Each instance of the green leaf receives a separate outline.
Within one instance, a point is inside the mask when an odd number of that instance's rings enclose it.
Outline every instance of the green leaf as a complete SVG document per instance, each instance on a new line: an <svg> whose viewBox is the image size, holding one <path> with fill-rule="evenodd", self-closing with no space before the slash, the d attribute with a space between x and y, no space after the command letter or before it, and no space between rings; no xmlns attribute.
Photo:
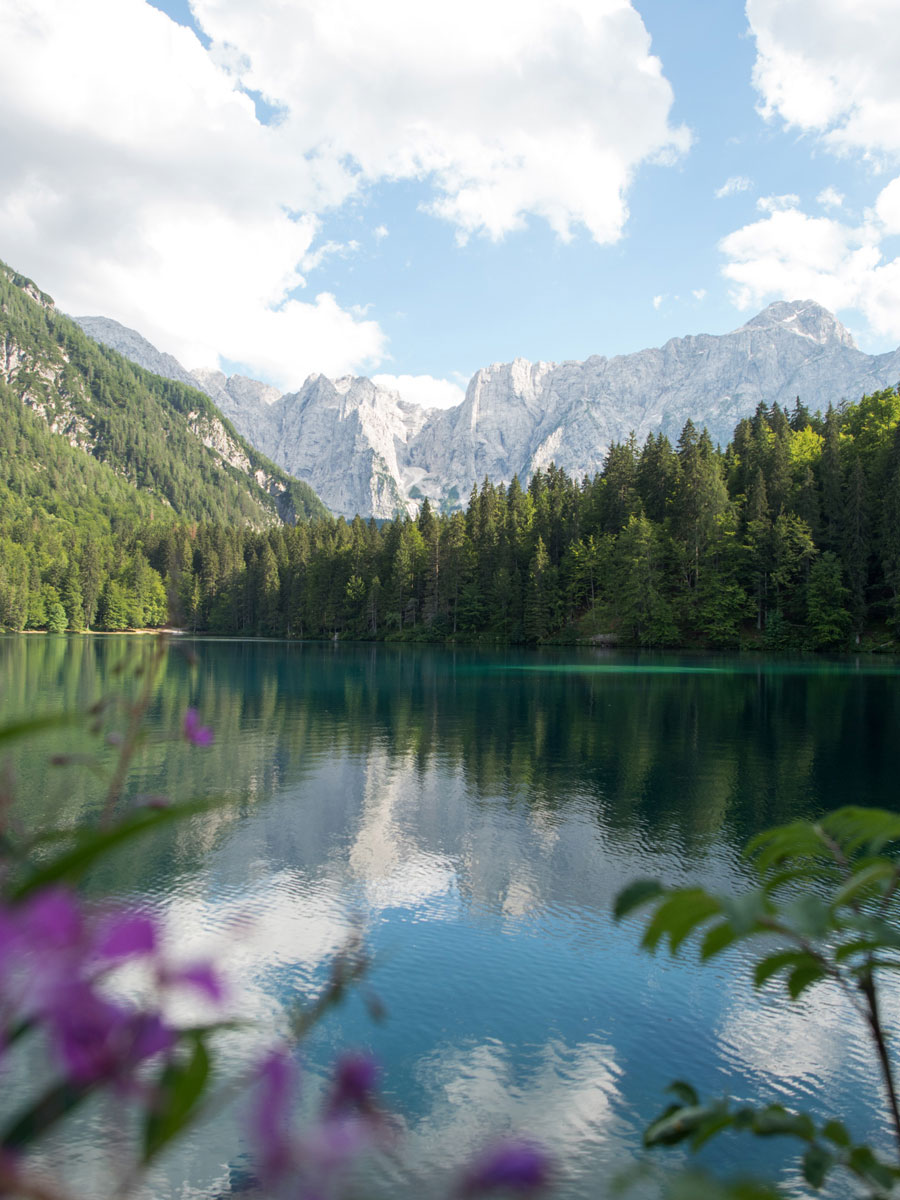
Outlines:
<svg viewBox="0 0 900 1200"><path fill-rule="evenodd" d="M783 909L784 921L805 938L822 938L832 929L831 913L827 905L816 895L806 894L795 899Z"/></svg>
<svg viewBox="0 0 900 1200"><path fill-rule="evenodd" d="M854 1174L867 1181L873 1181L880 1187L888 1191L892 1189L895 1182L900 1176L900 1170L889 1166L879 1160L868 1146L862 1145L853 1148L847 1160L848 1165Z"/></svg>
<svg viewBox="0 0 900 1200"><path fill-rule="evenodd" d="M704 1172L693 1169L675 1173L668 1177L663 1194L665 1200L784 1200L784 1193L770 1184L754 1179L741 1179L724 1182Z"/></svg>
<svg viewBox="0 0 900 1200"><path fill-rule="evenodd" d="M823 1136L837 1145L845 1148L851 1146L851 1138L846 1128L842 1122L832 1119L827 1122L823 1127L822 1132Z"/></svg>
<svg viewBox="0 0 900 1200"><path fill-rule="evenodd" d="M759 1136L794 1136L811 1143L815 1137L815 1128L811 1119L807 1114L790 1112L779 1105L771 1105L754 1113L751 1128Z"/></svg>
<svg viewBox="0 0 900 1200"><path fill-rule="evenodd" d="M0 1135L0 1147L8 1151L20 1150L35 1142L51 1129L58 1121L69 1114L84 1101L96 1085L92 1083L81 1085L66 1080L53 1085L30 1107L18 1116Z"/></svg>
<svg viewBox="0 0 900 1200"><path fill-rule="evenodd" d="M78 835L72 848L33 870L25 880L11 892L10 899L14 902L20 901L35 891L57 882L77 882L95 862L115 848L135 838L176 821L204 813L227 802L213 798L173 806L165 809L141 810L132 814L115 826Z"/></svg>
<svg viewBox="0 0 900 1200"><path fill-rule="evenodd" d="M759 961L754 968L754 984L758 989L773 976L787 967L796 967L802 963L815 963L815 959L804 951L791 950L774 953Z"/></svg>
<svg viewBox="0 0 900 1200"><path fill-rule="evenodd" d="M832 861L809 859L802 865L796 865L777 871L767 872L762 884L763 889L767 895L772 895L785 885L795 883L799 880L817 881L817 883L840 882L845 876Z"/></svg>
<svg viewBox="0 0 900 1200"><path fill-rule="evenodd" d="M699 1104L699 1097L694 1087L690 1084L681 1080L674 1080L665 1090L671 1093L684 1105L692 1106Z"/></svg>
<svg viewBox="0 0 900 1200"><path fill-rule="evenodd" d="M664 888L657 880L649 879L641 879L632 883L619 892L614 903L614 918L618 921L635 909L664 894Z"/></svg>
<svg viewBox="0 0 900 1200"><path fill-rule="evenodd" d="M700 956L703 961L708 960L734 944L737 939L737 935L729 922L725 921L711 927L705 935L701 943Z"/></svg>
<svg viewBox="0 0 900 1200"><path fill-rule="evenodd" d="M648 924L642 943L648 949L655 949L661 939L667 936L672 953L676 952L680 945L699 925L720 912L721 906L718 899L699 888L673 890L659 906Z"/></svg>
<svg viewBox="0 0 900 1200"><path fill-rule="evenodd" d="M796 1000L805 990L825 977L826 972L821 965L812 960L810 962L799 965L789 975L787 981L788 992L792 1000Z"/></svg>
<svg viewBox="0 0 900 1200"><path fill-rule="evenodd" d="M81 719L80 714L72 713L62 713L60 714L49 714L30 718L8 724L0 727L0 744L37 733L70 725Z"/></svg>
<svg viewBox="0 0 900 1200"><path fill-rule="evenodd" d="M748 842L744 851L745 856L754 858L757 871L762 877L773 868L795 859L813 859L821 857L824 849L822 840L809 822L798 821L790 824L763 831Z"/></svg>
<svg viewBox="0 0 900 1200"><path fill-rule="evenodd" d="M730 922L737 936L744 936L756 930L761 919L772 912L772 905L761 888L737 897L724 897L721 902L723 914Z"/></svg>
<svg viewBox="0 0 900 1200"><path fill-rule="evenodd" d="M861 869L857 869L835 894L832 901L834 907L853 904L866 894L879 890L877 885L895 877L897 868L889 859L878 858Z"/></svg>
<svg viewBox="0 0 900 1200"><path fill-rule="evenodd" d="M823 1185L828 1171L834 1162L834 1157L821 1144L814 1142L807 1150L803 1158L803 1168L804 1178L813 1188L818 1189Z"/></svg>
<svg viewBox="0 0 900 1200"><path fill-rule="evenodd" d="M714 1136L733 1125L733 1117L726 1105L723 1104L719 1112L711 1115L709 1119L700 1126L690 1140L691 1151L696 1152Z"/></svg>
<svg viewBox="0 0 900 1200"><path fill-rule="evenodd" d="M839 844L848 857L858 852L862 847L866 847L873 853L879 853L885 845L900 840L900 816L887 810L857 806L847 806L826 815L819 823L830 837Z"/></svg>
<svg viewBox="0 0 900 1200"><path fill-rule="evenodd" d="M707 1105L691 1105L687 1106L673 1106L648 1126L644 1133L644 1144L647 1148L657 1145L674 1145L694 1135L703 1124L714 1116L718 1117L721 1107Z"/></svg>
<svg viewBox="0 0 900 1200"><path fill-rule="evenodd" d="M175 1059L166 1065L157 1084L157 1099L145 1122L143 1144L143 1163L148 1164L170 1140L186 1128L196 1111L204 1092L210 1071L210 1059L202 1037L194 1036L191 1056L184 1060Z"/></svg>

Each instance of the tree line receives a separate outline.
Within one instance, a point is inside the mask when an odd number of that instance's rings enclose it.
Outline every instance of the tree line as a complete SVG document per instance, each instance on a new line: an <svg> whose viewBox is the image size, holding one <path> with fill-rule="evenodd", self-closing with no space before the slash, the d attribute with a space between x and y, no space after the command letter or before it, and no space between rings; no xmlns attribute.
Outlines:
<svg viewBox="0 0 900 1200"><path fill-rule="evenodd" d="M345 637L530 643L593 638L646 647L685 645L724 647L753 643L772 648L842 648L865 636L892 645L900 627L900 394L892 387L814 415L798 400L792 410L762 405L739 425L724 451L688 420L675 446L661 433L611 446L601 473L578 481L552 465L528 481L474 486L464 510L438 514L425 499L415 517L404 515L384 523L328 518L272 528L135 519L117 537L97 570L87 544L62 555L44 522L7 537L0 550L0 622L10 628L62 625L72 628L119 628L173 621L193 631L295 638ZM24 554L26 584L14 612L9 605L9 562L16 544Z"/></svg>

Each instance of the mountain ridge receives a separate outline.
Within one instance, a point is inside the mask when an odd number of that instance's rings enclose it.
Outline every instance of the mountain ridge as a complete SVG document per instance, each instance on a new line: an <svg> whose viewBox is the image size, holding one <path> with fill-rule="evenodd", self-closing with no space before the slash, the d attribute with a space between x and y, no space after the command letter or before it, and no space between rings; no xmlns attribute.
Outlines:
<svg viewBox="0 0 900 1200"><path fill-rule="evenodd" d="M633 434L641 441L660 431L675 441L688 418L724 445L739 420L752 414L759 403L789 405L797 395L813 410L894 384L900 377L900 350L872 357L861 351L839 319L813 300L775 302L730 333L689 335L668 340L663 346L611 357L596 355L582 361L494 363L475 372L461 404L449 409L425 409L363 377L311 375L298 390L280 395L267 385L238 376L200 370L191 375L250 443L287 471L309 483L335 514L385 517L416 509L424 496L441 509L456 507L481 478L507 483L515 474L524 480L552 462L576 477L600 471L609 446ZM101 318L80 318L91 322L100 340L122 336Z"/></svg>
<svg viewBox="0 0 900 1200"><path fill-rule="evenodd" d="M207 520L225 517L258 525L302 519L308 511L326 512L306 484L291 479L240 435L193 381L190 386L150 372L87 335L77 324L56 309L51 297L7 265L0 262L0 379L6 394L45 422L50 432L65 439L71 447L105 465L135 488L185 520ZM133 346L139 335L120 326ZM166 367L172 371L179 366L172 358Z"/></svg>

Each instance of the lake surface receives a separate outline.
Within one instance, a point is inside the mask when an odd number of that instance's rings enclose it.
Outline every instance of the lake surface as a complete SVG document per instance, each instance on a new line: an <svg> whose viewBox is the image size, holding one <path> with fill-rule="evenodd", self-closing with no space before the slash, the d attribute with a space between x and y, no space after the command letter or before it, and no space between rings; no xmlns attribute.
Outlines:
<svg viewBox="0 0 900 1200"><path fill-rule="evenodd" d="M887 1141L874 1070L863 1034L825 987L788 1009L775 988L754 994L745 961L731 956L701 969L692 950L650 957L638 950L638 924L613 925L609 914L616 891L639 875L737 890L748 876L739 851L747 837L765 826L851 802L895 807L900 776L900 670L894 661L654 656L571 650L540 653L194 640L195 667L173 649L148 722L150 740L130 780L131 794L220 795L232 803L116 858L90 884L124 892L161 915L179 952L215 954L233 975L233 1010L256 1018L262 1034L228 1035L222 1055L234 1069L252 1056L255 1041L283 1030L291 1003L321 991L333 955L360 929L375 960L367 983L387 1012L376 1024L360 994L322 1021L300 1051L311 1081L321 1080L339 1046L367 1047L383 1064L383 1098L403 1129L404 1157L373 1164L366 1195L445 1196L457 1166L495 1134L524 1131L544 1141L560 1162L562 1200L608 1196L613 1176L640 1156L641 1129L666 1105L663 1089L673 1078L688 1078L703 1092L774 1100L844 1117L856 1137ZM34 710L84 707L128 679L121 671L149 646L137 637L0 637L0 721ZM48 753L85 748L73 731L17 749L18 817L27 827L76 823L96 812L100 785L88 769L50 767ZM230 1111L175 1150L151 1185L155 1197L228 1195L230 1174L242 1162L239 1117ZM108 1174L96 1146L109 1144L110 1112L99 1108L67 1132L56 1151L91 1195L102 1196ZM715 1166L784 1168L778 1147L731 1138L705 1155ZM176 736L189 703L217 733L212 749L190 748ZM900 1004L886 997L888 1020L900 1034Z"/></svg>

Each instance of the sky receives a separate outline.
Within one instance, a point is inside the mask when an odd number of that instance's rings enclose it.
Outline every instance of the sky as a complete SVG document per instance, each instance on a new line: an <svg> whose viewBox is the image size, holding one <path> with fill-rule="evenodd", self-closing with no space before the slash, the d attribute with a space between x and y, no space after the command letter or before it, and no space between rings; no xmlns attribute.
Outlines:
<svg viewBox="0 0 900 1200"><path fill-rule="evenodd" d="M896 0L430 0L4 0L0 4L0 259L36 280L67 313L119 319L190 368L216 366L296 391L310 373L368 375L423 404L455 404L476 368L516 357L552 361L628 353L685 334L734 330L772 300L813 299L835 312L869 353L900 345L900 19Z"/></svg>

